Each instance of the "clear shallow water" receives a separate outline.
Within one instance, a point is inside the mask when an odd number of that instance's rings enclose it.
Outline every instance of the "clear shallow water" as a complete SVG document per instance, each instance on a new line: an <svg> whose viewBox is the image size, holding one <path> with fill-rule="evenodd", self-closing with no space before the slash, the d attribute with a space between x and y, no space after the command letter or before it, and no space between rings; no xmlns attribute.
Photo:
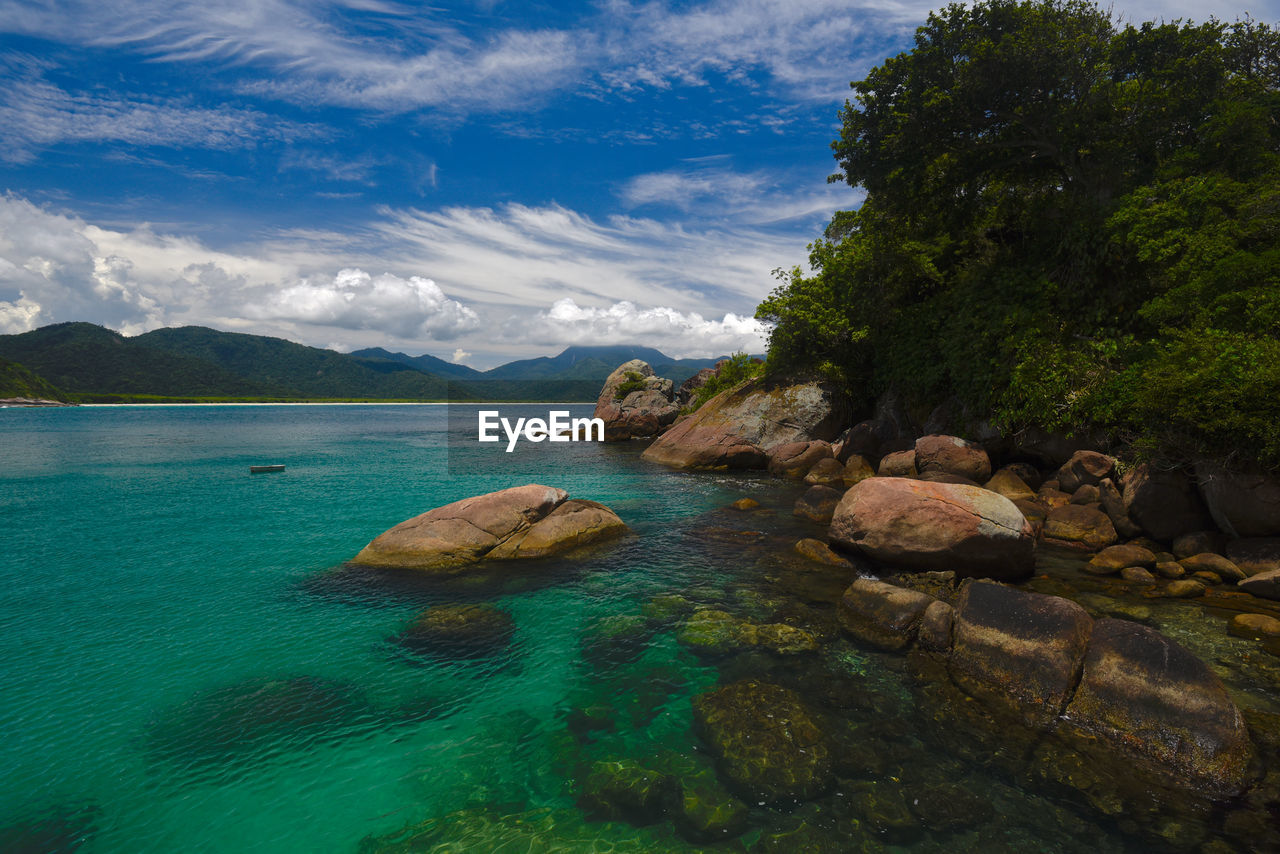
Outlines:
<svg viewBox="0 0 1280 854"><path fill-rule="evenodd" d="M0 553L0 733L0 849L102 852L355 851L362 839L436 817L433 841L485 852L504 839L523 852L533 826L547 850L690 850L669 828L583 822L572 787L593 760L631 757L705 772L711 766L692 729L691 698L725 680L754 674L811 691L866 760L833 795L792 812L753 808L750 832L726 847L737 851L800 828L768 850L848 850L892 844L919 850L1153 851L1151 837L1036 776L1041 758L992 762L1008 746L953 739L898 656L867 653L837 639L820 654L785 660L757 653L718 662L697 658L656 625L620 649L598 643L600 619L636 615L654 594L671 592L762 621L783 610L831 627L830 593L844 582L780 560L793 540L818 532L788 515L798 488L762 477L679 474L640 462L637 448L583 444L532 447L510 458L461 438L473 416L457 407L451 442L444 407L272 406L8 410L0 414L0 507L8 548ZM615 508L637 535L583 561L542 561L478 583L422 584L417 576L343 570L343 561L392 524L449 501L526 482L548 483ZM454 602L490 603L512 614L516 631L509 649L467 659L414 654L391 640L426 606ZM887 825L903 796L947 798L940 784L959 786L986 804L965 820L923 831ZM1192 850L1213 832L1179 828L1170 850ZM722 507L743 494L760 498L767 512L742 515ZM251 476L250 463L287 463L286 473ZM607 729L586 723L595 707L608 707ZM510 407L503 414L543 414L545 407Z"/></svg>

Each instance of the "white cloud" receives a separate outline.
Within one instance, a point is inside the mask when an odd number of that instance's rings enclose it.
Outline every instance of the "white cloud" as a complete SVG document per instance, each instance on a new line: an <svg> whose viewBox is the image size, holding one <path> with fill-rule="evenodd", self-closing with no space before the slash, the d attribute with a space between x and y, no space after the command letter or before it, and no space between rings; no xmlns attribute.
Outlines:
<svg viewBox="0 0 1280 854"><path fill-rule="evenodd" d="M466 364L466 360L470 358L473 354L464 350L461 347L454 349L451 361L458 364Z"/></svg>
<svg viewBox="0 0 1280 854"><path fill-rule="evenodd" d="M758 171L743 173L712 163L633 176L618 192L624 202L634 207L663 206L674 208L686 214L695 214L702 220L730 221L755 225L773 224L801 218L826 220L834 210L857 206L865 194L861 190L853 191L845 184L825 184L823 174L804 174L794 170Z"/></svg>
<svg viewBox="0 0 1280 854"><path fill-rule="evenodd" d="M447 340L476 366L486 366L575 344L627 341L663 347L675 355L761 349L761 328L749 315L774 284L768 270L802 261L811 228L767 229L732 223L693 227L634 217L615 217L599 221L562 207L449 208L439 211L383 210L375 220L341 234L311 231L285 232L229 249L213 249L194 237L163 233L143 224L131 229L103 228L72 215L51 212L13 195L0 197L0 324L7 333L55 322L85 319L133 334L161 326L196 324L227 330L279 336L315 345L378 346L421 352Z"/></svg>
<svg viewBox="0 0 1280 854"><path fill-rule="evenodd" d="M388 273L374 277L362 270L347 268L330 277L312 277L271 292L262 302L246 306L246 315L262 319L283 320L355 330L374 330L407 339L450 340L479 326L479 318L472 309L447 297L433 281L416 276L405 279Z"/></svg>
<svg viewBox="0 0 1280 854"><path fill-rule="evenodd" d="M507 334L514 339L559 346L576 343L597 344L604 342L636 342L657 348L676 358L707 358L739 351L764 352L768 328L758 320L729 313L719 320L705 319L697 312L683 313L669 307L641 308L626 300L604 308L580 307L572 298L563 298L530 319L521 317L512 318L507 325Z"/></svg>

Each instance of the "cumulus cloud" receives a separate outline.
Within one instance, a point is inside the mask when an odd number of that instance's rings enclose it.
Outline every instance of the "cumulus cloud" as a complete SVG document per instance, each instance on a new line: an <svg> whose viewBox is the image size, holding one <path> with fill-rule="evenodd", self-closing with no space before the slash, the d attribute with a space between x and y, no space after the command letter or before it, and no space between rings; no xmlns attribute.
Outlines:
<svg viewBox="0 0 1280 854"><path fill-rule="evenodd" d="M248 306L247 312L252 316L266 319L285 320L356 330L377 330L403 338L430 338L436 340L450 340L479 326L479 319L475 311L455 300L449 299L433 281L416 276L406 279L387 273L374 277L360 269L343 269L331 277L311 277L273 292L262 304Z"/></svg>
<svg viewBox="0 0 1280 854"><path fill-rule="evenodd" d="M563 298L531 318L515 317L506 324L506 333L514 339L543 344L598 344L602 342L641 342L678 358L706 358L738 351L763 352L769 327L753 318L727 313L720 319L707 319L695 312L683 313L669 307L642 308L629 301L621 301L607 307L581 307L572 298Z"/></svg>

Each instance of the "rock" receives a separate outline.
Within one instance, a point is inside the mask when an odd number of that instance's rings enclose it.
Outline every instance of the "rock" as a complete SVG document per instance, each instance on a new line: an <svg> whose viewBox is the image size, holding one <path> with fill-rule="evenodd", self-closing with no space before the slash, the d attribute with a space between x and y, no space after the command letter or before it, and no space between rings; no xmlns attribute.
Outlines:
<svg viewBox="0 0 1280 854"><path fill-rule="evenodd" d="M759 507L760 503L756 500L748 497L744 497L734 501L730 506L734 509L741 511L746 511L755 509Z"/></svg>
<svg viewBox="0 0 1280 854"><path fill-rule="evenodd" d="M1226 537L1218 531L1198 531L1181 535L1174 540L1171 547L1172 554L1178 559L1185 558L1204 553L1223 554L1226 544Z"/></svg>
<svg viewBox="0 0 1280 854"><path fill-rule="evenodd" d="M654 376L654 370L643 360L633 359L619 366L607 378L598 398L593 417L603 419L605 426L605 441L624 441L634 438L645 438L657 435L675 420L681 405L675 402L672 381Z"/></svg>
<svg viewBox="0 0 1280 854"><path fill-rule="evenodd" d="M1085 568L1089 572L1102 575L1113 574L1127 567L1136 567L1153 568L1156 563L1156 556L1149 550L1140 546L1128 545L1115 545L1105 548L1093 556Z"/></svg>
<svg viewBox="0 0 1280 854"><path fill-rule="evenodd" d="M754 636L748 632L755 627L724 611L712 609L704 609L693 613L676 634L677 641L697 653L711 656L727 654L754 645Z"/></svg>
<svg viewBox="0 0 1280 854"><path fill-rule="evenodd" d="M955 475L981 484L991 478L991 464L987 453L981 448L958 437L942 435L929 435L917 439L915 446L915 464L918 472L922 474L935 471Z"/></svg>
<svg viewBox="0 0 1280 854"><path fill-rule="evenodd" d="M982 487L978 482L955 474L934 470L917 475L917 479L926 482L960 484L976 487Z"/></svg>
<svg viewBox="0 0 1280 854"><path fill-rule="evenodd" d="M808 631L782 623L773 623L755 626L754 641L756 645L778 655L797 655L818 650L817 639Z"/></svg>
<svg viewBox="0 0 1280 854"><path fill-rule="evenodd" d="M686 598L679 594L665 593L652 596L642 608L643 615L650 620L660 624L668 624L684 618L694 610L694 605Z"/></svg>
<svg viewBox="0 0 1280 854"><path fill-rule="evenodd" d="M878 459L883 455L885 446L896 438L897 434L895 426L887 420L868 420L859 423L845 431L833 444L838 446L837 458L845 462L853 455L859 455L869 459Z"/></svg>
<svg viewBox="0 0 1280 854"><path fill-rule="evenodd" d="M1230 635L1257 640L1272 638L1280 638L1280 619L1261 614L1251 613L1242 613L1234 615L1229 624L1228 629Z"/></svg>
<svg viewBox="0 0 1280 854"><path fill-rule="evenodd" d="M1079 665L1089 639L1092 620L1081 606L1063 598L1023 591L990 582L972 582L965 587L957 600L952 652L947 665L953 680L967 693L1006 708L1039 728L1046 728L1060 715L1074 687Z"/></svg>
<svg viewBox="0 0 1280 854"><path fill-rule="evenodd" d="M675 792L674 781L666 775L644 767L630 758L593 763L582 785L577 802L590 817L607 820L623 820L638 826L652 824L664 816Z"/></svg>
<svg viewBox="0 0 1280 854"><path fill-rule="evenodd" d="M693 702L694 719L699 733L718 760L718 767L731 786L749 802L794 802L818 797L829 789L834 779L830 750L825 738L798 694L792 690L754 679L736 682L695 698Z"/></svg>
<svg viewBox="0 0 1280 854"><path fill-rule="evenodd" d="M1100 492L1097 486L1089 484L1084 484L1072 493L1069 503L1079 505L1096 505L1100 503Z"/></svg>
<svg viewBox="0 0 1280 854"><path fill-rule="evenodd" d="M677 828L686 839L695 842L711 842L732 838L742 832L746 827L748 819L748 808L718 782L713 774L705 773L681 780L680 789L673 816Z"/></svg>
<svg viewBox="0 0 1280 854"><path fill-rule="evenodd" d="M485 556L490 559L501 560L547 557L600 540L618 536L627 531L627 527L613 511L598 502L571 499L566 501L522 534L517 533L497 546Z"/></svg>
<svg viewBox="0 0 1280 854"><path fill-rule="evenodd" d="M827 486L842 489L844 485L844 479L845 465L831 457L821 459L804 475L804 482L814 485Z"/></svg>
<svg viewBox="0 0 1280 854"><path fill-rule="evenodd" d="M768 452L767 468L770 474L781 477L802 478L818 461L829 458L834 459L829 443L821 441L801 441L799 442L789 442L775 447Z"/></svg>
<svg viewBox="0 0 1280 854"><path fill-rule="evenodd" d="M593 621L586 629L580 639L583 660L604 665L626 663L634 660L643 654L653 633L653 628L648 617L638 614L619 614L603 617Z"/></svg>
<svg viewBox="0 0 1280 854"><path fill-rule="evenodd" d="M810 560L827 565L852 568L852 564L847 560L834 553L824 542L811 538L806 538L797 542L794 548L797 553Z"/></svg>
<svg viewBox="0 0 1280 854"><path fill-rule="evenodd" d="M1174 580L1165 587L1164 594L1171 598L1193 598L1201 596L1205 593L1206 587L1203 583L1193 579Z"/></svg>
<svg viewBox="0 0 1280 854"><path fill-rule="evenodd" d="M1057 489L1054 485L1057 481L1050 481L1042 485L1037 493L1037 500L1049 510L1070 504L1071 495Z"/></svg>
<svg viewBox="0 0 1280 854"><path fill-rule="evenodd" d="M598 540L618 536L628 528L612 511L594 502L570 500L563 490L531 484L465 499L429 511L393 527L374 539L352 561L365 566L406 568L450 572L488 557L506 559L542 556L563 552Z"/></svg>
<svg viewBox="0 0 1280 854"><path fill-rule="evenodd" d="M1099 510L1081 505L1068 504L1051 509L1046 517L1043 533L1043 538L1055 540L1063 544L1092 551L1102 549L1115 543L1118 538L1109 518Z"/></svg>
<svg viewBox="0 0 1280 854"><path fill-rule="evenodd" d="M1038 490L1044 479L1040 471L1032 464L1025 462L1014 462L1006 465L1001 469L1020 478L1027 486L1033 490Z"/></svg>
<svg viewBox="0 0 1280 854"><path fill-rule="evenodd" d="M1203 571L1212 572L1225 581L1243 581L1247 577L1236 565L1226 558L1212 553L1203 553L1184 558L1178 561L1188 573L1194 574Z"/></svg>
<svg viewBox="0 0 1280 854"><path fill-rule="evenodd" d="M843 496L842 492L827 486L811 486L795 503L792 514L812 521L825 524L830 522L835 511Z"/></svg>
<svg viewBox="0 0 1280 854"><path fill-rule="evenodd" d="M434 606L421 613L395 640L403 646L425 654L470 658L486 656L504 651L510 643L515 631L514 621L509 613L493 606L482 604L455 604Z"/></svg>
<svg viewBox="0 0 1280 854"><path fill-rule="evenodd" d="M1155 567L1155 572L1162 577L1172 579L1180 579L1185 577L1186 571L1181 565L1173 561L1158 561Z"/></svg>
<svg viewBox="0 0 1280 854"><path fill-rule="evenodd" d="M682 408L689 406L698 390L704 386L714 377L718 374L718 368L703 368L693 375L687 378L680 386L676 393L675 399L678 406Z"/></svg>
<svg viewBox="0 0 1280 854"><path fill-rule="evenodd" d="M1168 542L1183 533L1208 529L1212 522L1199 495L1187 477L1178 471L1162 471L1147 463L1142 463L1129 470L1123 478L1123 495L1127 515L1157 541Z"/></svg>
<svg viewBox="0 0 1280 854"><path fill-rule="evenodd" d="M923 482L905 479L876 477L864 480L847 491L835 511L828 538L840 547L859 550L872 558L892 566L926 570L944 568L954 570L958 575L1017 578L1030 574L1033 568L1035 541L1031 525L1013 503L1003 496L977 487Z"/></svg>
<svg viewBox="0 0 1280 854"><path fill-rule="evenodd" d="M643 454L643 459L678 468L762 468L766 460L766 452L788 442L834 439L847 422L849 411L848 401L835 384L819 382L782 384L756 379L721 393L705 403L694 413L675 424L658 438Z"/></svg>
<svg viewBox="0 0 1280 854"><path fill-rule="evenodd" d="M1035 493L1026 482L1007 466L997 471L986 483L984 488L1002 495L1013 501L1034 499Z"/></svg>
<svg viewBox="0 0 1280 854"><path fill-rule="evenodd" d="M982 825L994 818L995 810L988 798L961 785L945 782L912 790L912 796L908 799L913 813L930 830L943 833L953 833L964 828Z"/></svg>
<svg viewBox="0 0 1280 854"><path fill-rule="evenodd" d="M1155 576L1148 570L1142 567L1126 567L1120 571L1121 578L1131 583L1144 584L1155 584Z"/></svg>
<svg viewBox="0 0 1280 854"><path fill-rule="evenodd" d="M842 475L842 481L845 488L850 487L868 478L875 476L875 472L866 458L857 454L848 456Z"/></svg>
<svg viewBox="0 0 1280 854"><path fill-rule="evenodd" d="M1114 458L1095 451L1081 450L1076 452L1057 470L1056 477L1062 490L1068 493L1073 493L1082 485L1097 485L1105 478L1109 478L1114 473L1116 462Z"/></svg>
<svg viewBox="0 0 1280 854"><path fill-rule="evenodd" d="M1214 572L1206 570L1203 570L1192 573L1191 577L1198 580L1207 585L1216 585L1221 584L1223 580L1221 576Z"/></svg>
<svg viewBox="0 0 1280 854"><path fill-rule="evenodd" d="M915 450L892 452L881 459L877 473L879 477L914 477L918 474L915 463Z"/></svg>
<svg viewBox="0 0 1280 854"><path fill-rule="evenodd" d="M909 808L901 784L892 779L860 783L850 787L849 805L860 821L860 829L874 838L892 844L906 844L922 836L922 826Z"/></svg>
<svg viewBox="0 0 1280 854"><path fill-rule="evenodd" d="M1218 465L1205 463L1195 467L1200 489L1210 514L1220 529L1233 537L1240 538L1280 536L1280 477L1231 472Z"/></svg>
<svg viewBox="0 0 1280 854"><path fill-rule="evenodd" d="M1248 576L1280 569L1280 538L1250 538L1233 540L1227 544L1225 552L1227 558L1237 565Z"/></svg>
<svg viewBox="0 0 1280 854"><path fill-rule="evenodd" d="M1251 576L1237 583L1239 588L1255 596L1273 600L1280 600L1280 570L1273 570Z"/></svg>
<svg viewBox="0 0 1280 854"><path fill-rule="evenodd" d="M936 599L928 605L921 617L917 637L919 647L926 651L945 655L949 653L952 643L952 633L954 621L954 608L945 602Z"/></svg>
<svg viewBox="0 0 1280 854"><path fill-rule="evenodd" d="M1198 657L1153 629L1129 621L1104 618L1094 623L1079 685L1065 713L1070 726L1148 758L1221 794L1234 794L1245 788L1254 754L1243 717L1219 679Z"/></svg>
<svg viewBox="0 0 1280 854"><path fill-rule="evenodd" d="M858 578L845 592L838 606L839 622L846 632L858 639L883 649L896 650L907 647L915 641L925 611L935 599L927 594L889 584L870 578Z"/></svg>
<svg viewBox="0 0 1280 854"><path fill-rule="evenodd" d="M1107 478L1102 480L1098 485L1100 507L1111 521L1114 528L1121 537L1132 538L1139 536L1143 530L1129 516L1125 507L1124 501L1119 490L1111 479Z"/></svg>

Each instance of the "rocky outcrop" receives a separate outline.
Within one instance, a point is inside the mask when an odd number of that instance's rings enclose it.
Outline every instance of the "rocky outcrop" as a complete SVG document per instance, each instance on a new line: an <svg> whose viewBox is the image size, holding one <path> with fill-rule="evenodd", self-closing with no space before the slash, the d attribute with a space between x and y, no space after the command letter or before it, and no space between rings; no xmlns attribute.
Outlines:
<svg viewBox="0 0 1280 854"><path fill-rule="evenodd" d="M1168 542L1187 532L1208 529L1212 523L1196 489L1187 477L1179 471L1164 471L1145 463L1133 467L1123 478L1123 494L1125 509L1129 517L1157 541Z"/></svg>
<svg viewBox="0 0 1280 854"><path fill-rule="evenodd" d="M861 578L849 587L841 604L841 625L854 637L891 650L913 646L942 657L951 680L965 692L995 708L1015 714L1033 728L1101 742L1144 763L1170 783L1222 796L1236 795L1252 781L1254 750L1242 716L1218 678L1200 659L1157 631L1135 623L1108 618L1093 620L1082 607L1064 598L1023 591L987 581L967 582L953 608L927 594Z"/></svg>
<svg viewBox="0 0 1280 854"><path fill-rule="evenodd" d="M593 417L604 420L606 441L624 441L634 438L645 438L657 435L675 420L681 406L674 400L673 385L670 380L655 376L652 368L643 360L633 359L616 368L606 380L597 401Z"/></svg>
<svg viewBox="0 0 1280 854"><path fill-rule="evenodd" d="M570 499L564 490L531 484L465 499L432 510L397 525L375 538L352 561L364 566L404 568L448 573L484 559L509 559L545 557L624 533L628 528L610 509L594 502Z"/></svg>
<svg viewBox="0 0 1280 854"><path fill-rule="evenodd" d="M1021 512L1006 498L982 488L958 484L933 483L900 478L875 477L861 481L847 491L835 511L828 538L836 545L861 552L874 559L891 566L922 570L954 570L958 575L1012 579L1028 575L1033 569L1035 541L1033 530Z"/></svg>
<svg viewBox="0 0 1280 854"><path fill-rule="evenodd" d="M733 789L749 802L783 803L812 799L824 793L835 780L830 747L799 695L787 688L754 679L746 679L697 697L693 702L695 722L700 734L716 757L718 767Z"/></svg>
<svg viewBox="0 0 1280 854"><path fill-rule="evenodd" d="M1233 537L1242 538L1280 536L1280 479L1257 474L1234 473L1213 464L1203 464L1195 468L1200 490L1213 520L1221 530Z"/></svg>
<svg viewBox="0 0 1280 854"><path fill-rule="evenodd" d="M689 416L681 419L651 444L642 457L648 460L677 468L704 469L764 468L769 450L790 442L829 441L837 436L848 421L849 405L842 392L833 384L823 382L777 383L756 379L717 395Z"/></svg>
<svg viewBox="0 0 1280 854"><path fill-rule="evenodd" d="M689 405L698 391L717 375L718 371L718 368L704 368L686 379L677 390L675 399L679 407L683 408Z"/></svg>

